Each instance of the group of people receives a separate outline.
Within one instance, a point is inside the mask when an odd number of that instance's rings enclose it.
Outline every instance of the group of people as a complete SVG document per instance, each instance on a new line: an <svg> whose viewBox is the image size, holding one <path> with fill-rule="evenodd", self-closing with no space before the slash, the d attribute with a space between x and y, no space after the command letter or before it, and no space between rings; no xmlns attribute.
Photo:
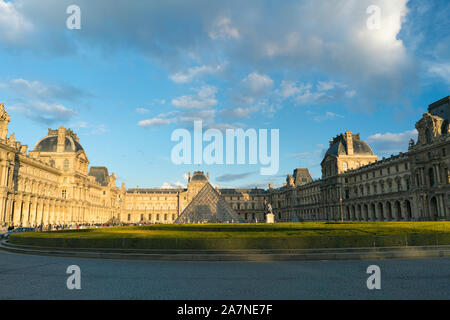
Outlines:
<svg viewBox="0 0 450 320"><path fill-rule="evenodd" d="M32 227L36 229L36 231L56 231L70 229L87 229L92 228L103 227L118 226L115 224L91 224L88 223L84 224L54 224L31 226ZM17 227L23 227L20 225L18 226L10 225L7 227L7 231L9 231L13 230Z"/></svg>

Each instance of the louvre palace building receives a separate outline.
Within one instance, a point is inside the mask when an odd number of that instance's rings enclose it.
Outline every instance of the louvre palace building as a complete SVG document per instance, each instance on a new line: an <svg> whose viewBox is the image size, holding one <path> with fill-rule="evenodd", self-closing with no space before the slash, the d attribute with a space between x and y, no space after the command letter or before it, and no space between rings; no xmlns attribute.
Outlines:
<svg viewBox="0 0 450 320"><path fill-rule="evenodd" d="M190 174L186 188L139 188L127 189L124 183L117 188L114 174L109 174L107 168L102 166L89 166L89 160L76 134L63 126L55 130L48 129L48 135L38 141L32 150L15 140L13 133L8 135L9 115L0 103L0 227L15 226L34 226L124 223L264 222L268 203L272 206L276 222L309 221L425 221L450 220L450 130L449 125L450 95L428 106L428 110L416 124L418 135L417 141L410 140L407 152L380 159L374 155L370 146L360 139L360 135L347 131L330 140L328 149L321 163L322 178L314 181L306 168L295 169L281 188L273 188L271 183L267 189L215 189L209 182L209 175L199 171Z"/></svg>

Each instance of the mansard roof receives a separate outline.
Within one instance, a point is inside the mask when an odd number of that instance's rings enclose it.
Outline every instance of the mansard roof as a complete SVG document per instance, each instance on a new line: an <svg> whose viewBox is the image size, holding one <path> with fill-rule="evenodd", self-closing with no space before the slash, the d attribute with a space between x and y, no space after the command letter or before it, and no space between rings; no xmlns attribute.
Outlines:
<svg viewBox="0 0 450 320"><path fill-rule="evenodd" d="M193 175L190 181L208 181L207 177L205 176L203 171L195 171L193 174Z"/></svg>
<svg viewBox="0 0 450 320"><path fill-rule="evenodd" d="M34 151L41 152L57 152L58 136L58 130L54 130L48 129L48 135L40 140L38 142L34 148ZM64 152L72 152L85 151L81 145L78 141L77 136L69 129L65 130Z"/></svg>
<svg viewBox="0 0 450 320"><path fill-rule="evenodd" d="M348 155L348 148L347 139L345 135L341 133L341 134L336 137L330 142L330 146L325 155L339 156L340 155ZM365 142L361 140L359 134L352 134L353 155L374 155L372 150L370 146Z"/></svg>
<svg viewBox="0 0 450 320"><path fill-rule="evenodd" d="M107 186L109 182L109 178L108 169L105 167L90 167L89 174L89 176L93 176L99 184L103 186Z"/></svg>

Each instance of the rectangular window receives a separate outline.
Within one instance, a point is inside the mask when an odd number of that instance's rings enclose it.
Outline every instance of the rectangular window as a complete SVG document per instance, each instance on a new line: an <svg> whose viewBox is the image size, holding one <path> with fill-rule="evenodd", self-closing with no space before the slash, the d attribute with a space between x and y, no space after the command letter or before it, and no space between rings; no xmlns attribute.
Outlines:
<svg viewBox="0 0 450 320"><path fill-rule="evenodd" d="M66 171L70 170L69 169L69 162L68 160L64 160L63 166L63 170Z"/></svg>

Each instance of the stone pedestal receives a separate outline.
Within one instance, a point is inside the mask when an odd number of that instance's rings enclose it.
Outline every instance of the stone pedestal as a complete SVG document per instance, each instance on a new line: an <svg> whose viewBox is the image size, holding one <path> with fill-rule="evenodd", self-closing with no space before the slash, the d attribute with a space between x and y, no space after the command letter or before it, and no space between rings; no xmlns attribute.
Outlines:
<svg viewBox="0 0 450 320"><path fill-rule="evenodd" d="M266 215L266 223L274 223L275 221L275 215L271 213L267 214Z"/></svg>

